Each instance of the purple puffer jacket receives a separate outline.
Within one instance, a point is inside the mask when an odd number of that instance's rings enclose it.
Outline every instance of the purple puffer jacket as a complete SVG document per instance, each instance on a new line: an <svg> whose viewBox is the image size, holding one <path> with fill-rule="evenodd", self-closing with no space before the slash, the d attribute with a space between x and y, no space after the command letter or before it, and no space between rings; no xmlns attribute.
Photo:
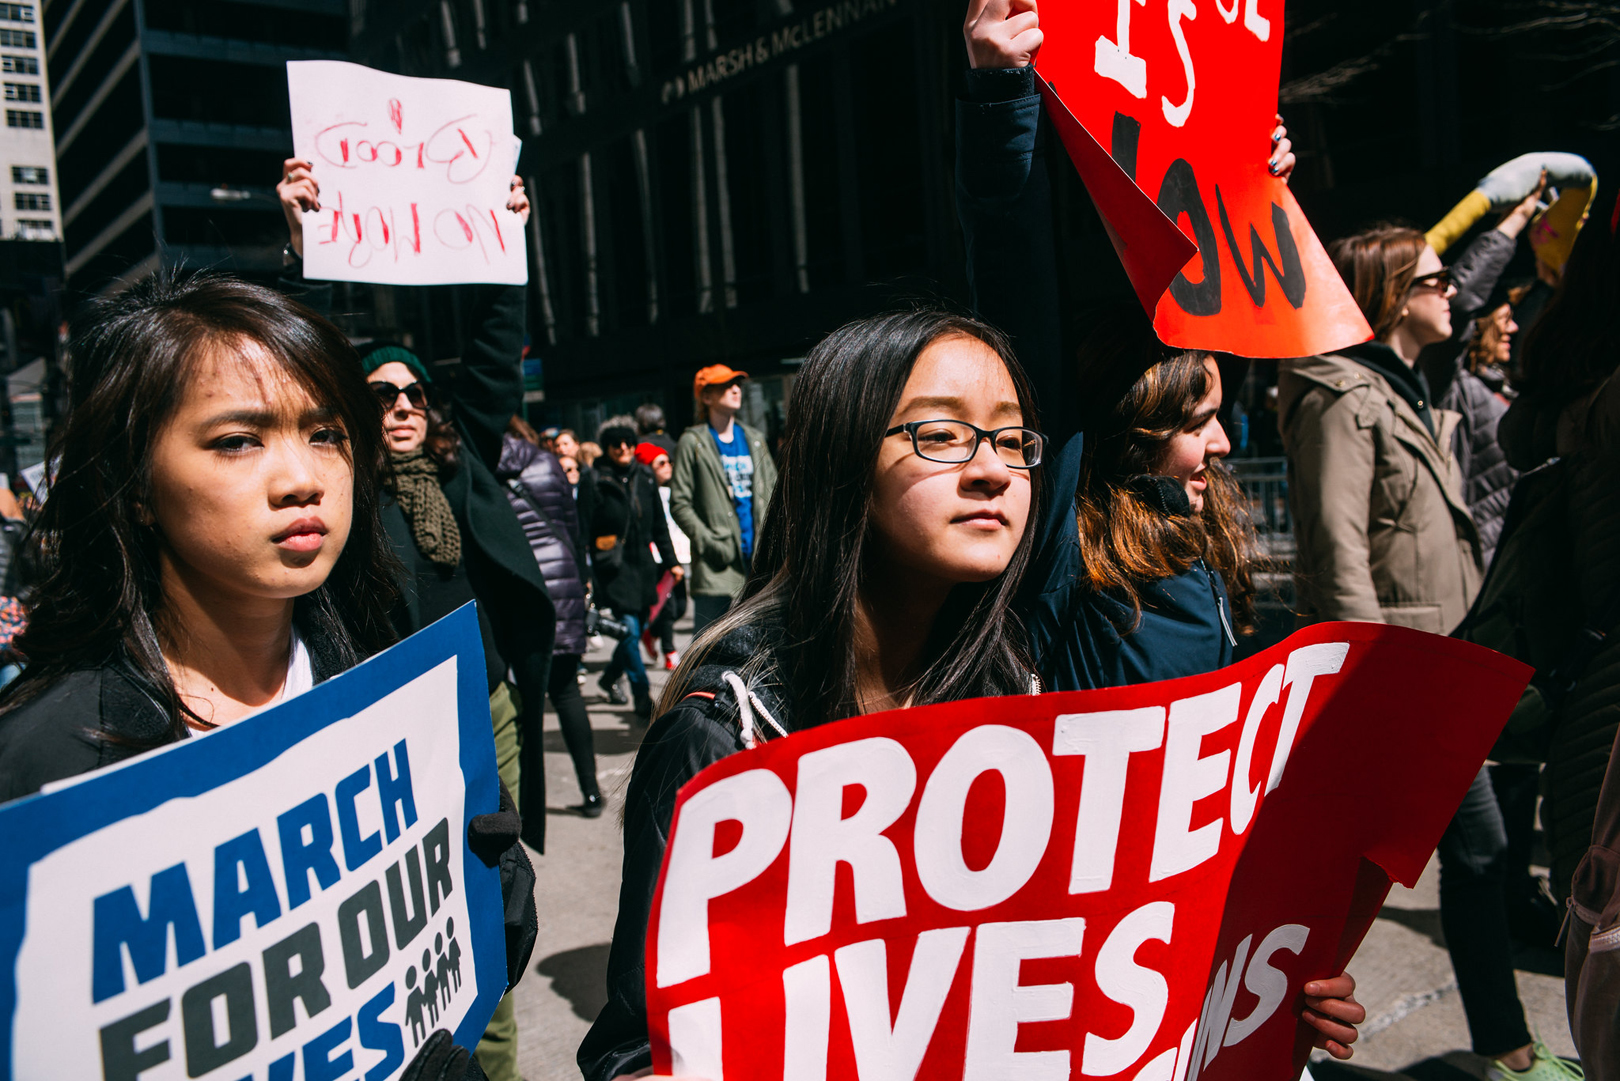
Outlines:
<svg viewBox="0 0 1620 1081"><path fill-rule="evenodd" d="M541 570L556 611L556 634L553 654L582 654L586 649L585 588L588 572L584 557L578 515L570 485L555 454L507 434L496 473L503 484Z"/></svg>

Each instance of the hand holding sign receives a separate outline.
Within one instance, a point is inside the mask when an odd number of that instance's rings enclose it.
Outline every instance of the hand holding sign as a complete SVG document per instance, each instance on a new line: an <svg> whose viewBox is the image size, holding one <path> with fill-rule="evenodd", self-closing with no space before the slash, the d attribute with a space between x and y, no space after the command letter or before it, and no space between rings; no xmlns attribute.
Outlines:
<svg viewBox="0 0 1620 1081"><path fill-rule="evenodd" d="M452 80L411 79L337 61L306 61L287 64L296 157L285 162L280 194L309 278L405 284L468 282L526 283L527 265L522 214L507 197L505 180L521 145L511 132L510 92Z"/></svg>
<svg viewBox="0 0 1620 1081"><path fill-rule="evenodd" d="M1263 357L1309 355L1366 340L1372 334L1287 187L1279 143L1268 157L1263 135L1275 114L1283 10L1276 0L1219 0L1201 20L1191 0L1119 0L1115 5L1071 3L1047 6L1039 66L1047 110L1100 212L1135 288L1161 339L1169 345Z"/></svg>

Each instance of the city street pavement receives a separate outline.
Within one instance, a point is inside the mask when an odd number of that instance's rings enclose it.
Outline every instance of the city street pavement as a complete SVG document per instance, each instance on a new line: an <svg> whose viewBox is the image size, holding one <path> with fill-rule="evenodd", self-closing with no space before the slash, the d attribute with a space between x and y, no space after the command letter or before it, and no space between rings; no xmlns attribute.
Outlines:
<svg viewBox="0 0 1620 1081"><path fill-rule="evenodd" d="M601 819L587 820L563 809L581 800L570 762L548 703L545 739L548 793L548 853L535 858L540 931L529 973L516 990L520 1064L526 1081L573 1081L579 1077L574 1053L605 999L604 974L616 911L622 850L618 811L641 732L629 708L608 706L595 682L608 653L604 648L588 654L585 693L595 735L600 784L611 805ZM1310 1068L1317 1081L1408 1078L1414 1081L1464 1081L1485 1076L1485 1061L1469 1053L1468 1031L1439 926L1437 866L1432 860L1415 890L1397 887L1350 968L1359 983L1357 996L1369 1013L1351 1064L1317 1061ZM1519 986L1533 1028L1559 1054L1573 1055L1565 1014L1560 955L1520 956ZM659 670L652 675L655 698L665 675Z"/></svg>

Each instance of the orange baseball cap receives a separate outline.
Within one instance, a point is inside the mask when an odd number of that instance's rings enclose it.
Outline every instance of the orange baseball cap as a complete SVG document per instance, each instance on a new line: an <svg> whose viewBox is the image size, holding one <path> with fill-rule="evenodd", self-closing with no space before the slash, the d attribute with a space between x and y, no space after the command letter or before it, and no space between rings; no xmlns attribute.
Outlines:
<svg viewBox="0 0 1620 1081"><path fill-rule="evenodd" d="M694 397L700 396L703 389L709 386L725 385L739 379L745 379L749 377L747 372L733 369L723 364L716 364L699 369L694 378Z"/></svg>

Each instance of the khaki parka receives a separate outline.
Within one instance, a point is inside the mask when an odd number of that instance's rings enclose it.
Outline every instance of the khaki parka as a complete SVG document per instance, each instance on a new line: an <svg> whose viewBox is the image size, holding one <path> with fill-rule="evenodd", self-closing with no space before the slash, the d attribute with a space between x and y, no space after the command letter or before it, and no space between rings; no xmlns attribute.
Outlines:
<svg viewBox="0 0 1620 1081"><path fill-rule="evenodd" d="M1448 635L1466 615L1483 578L1478 531L1463 498L1460 471L1451 449L1458 413L1433 408L1434 434L1380 373L1344 355L1325 355L1282 361L1279 372L1279 428L1288 458L1289 493L1296 541L1295 578L1301 625L1330 619L1382 622Z"/></svg>

